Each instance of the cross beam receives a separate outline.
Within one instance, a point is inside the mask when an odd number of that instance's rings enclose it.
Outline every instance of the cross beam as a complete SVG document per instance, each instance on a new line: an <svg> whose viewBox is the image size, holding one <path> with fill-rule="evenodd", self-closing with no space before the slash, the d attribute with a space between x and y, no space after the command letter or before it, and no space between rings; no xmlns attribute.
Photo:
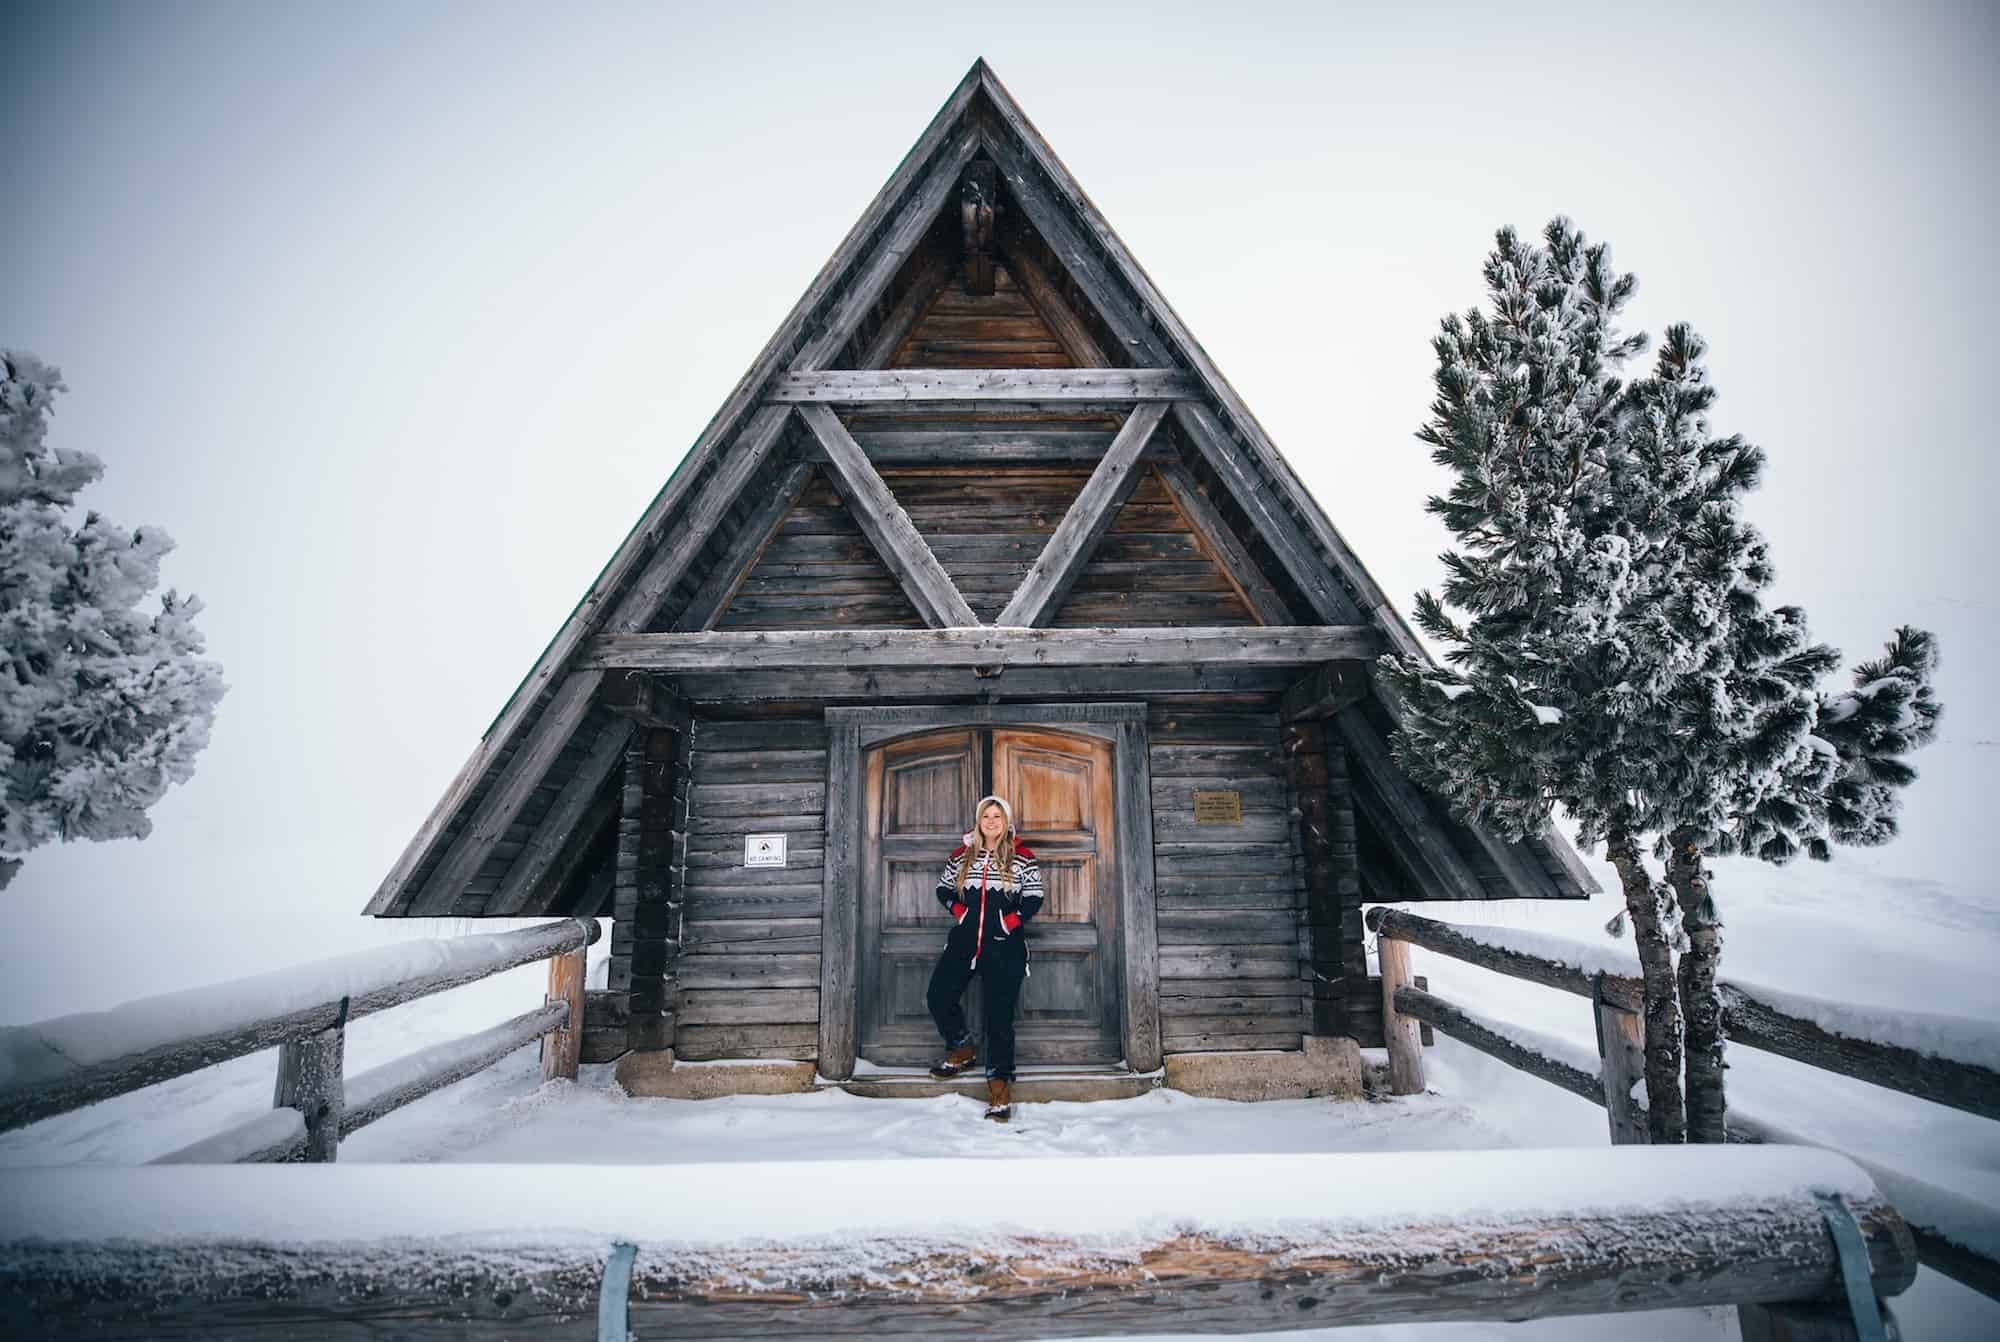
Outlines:
<svg viewBox="0 0 2000 1342"><path fill-rule="evenodd" d="M839 482L844 503L884 563L926 623L934 627L977 625L977 618L928 545L834 412L823 404L799 406L798 413L826 453L828 465Z"/></svg>
<svg viewBox="0 0 2000 1342"><path fill-rule="evenodd" d="M1129 500L1139 480L1139 457L1166 415L1167 405L1158 402L1141 404L1131 414L1081 492L1071 504L1039 556L994 623L1001 626L1039 626L1051 621L1121 508Z"/></svg>
<svg viewBox="0 0 2000 1342"><path fill-rule="evenodd" d="M772 403L872 404L882 402L1130 402L1190 400L1202 394L1194 376L1173 368L986 369L915 368L911 369L806 371L782 374L774 379L765 398Z"/></svg>
<svg viewBox="0 0 2000 1342"><path fill-rule="evenodd" d="M1383 635L1370 626L1319 626L1211 628L1067 628L1054 630L991 626L921 630L895 629L623 634L602 636L589 646L581 662L586 667L674 673L793 668L1083 666L1302 665L1372 659L1384 649Z"/></svg>

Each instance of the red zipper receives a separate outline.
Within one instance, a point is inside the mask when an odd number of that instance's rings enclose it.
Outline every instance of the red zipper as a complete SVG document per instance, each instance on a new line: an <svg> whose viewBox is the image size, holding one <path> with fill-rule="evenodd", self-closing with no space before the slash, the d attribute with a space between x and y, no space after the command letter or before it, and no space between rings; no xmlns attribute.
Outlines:
<svg viewBox="0 0 2000 1342"><path fill-rule="evenodd" d="M971 965L976 967L983 945L983 930L986 901L987 876L991 865L991 857L986 857L986 864L981 870L980 898L978 916L979 921L976 933L975 950Z"/></svg>

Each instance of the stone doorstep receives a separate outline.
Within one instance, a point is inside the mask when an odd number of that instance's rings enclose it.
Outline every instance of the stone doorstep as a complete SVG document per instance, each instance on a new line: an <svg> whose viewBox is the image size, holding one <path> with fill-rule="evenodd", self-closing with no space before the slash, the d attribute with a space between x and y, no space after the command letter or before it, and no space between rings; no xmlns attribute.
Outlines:
<svg viewBox="0 0 2000 1342"><path fill-rule="evenodd" d="M1016 1102L1091 1101L1135 1098L1160 1086L1161 1074L1138 1074L1119 1068L1021 1068L1013 1084L1010 1097ZM982 1071L952 1080L935 1079L920 1069L907 1073L878 1071L825 1085L867 1098L924 1098L955 1093L983 1101L988 1090Z"/></svg>
<svg viewBox="0 0 2000 1342"><path fill-rule="evenodd" d="M1090 1101L1135 1098L1163 1085L1192 1095L1245 1101L1321 1097L1359 1099L1363 1096L1361 1051L1352 1039L1305 1037L1301 1050L1169 1054L1161 1072L1137 1074L1115 1067L1023 1067L1014 1083L1013 1098L1021 1102ZM615 1077L628 1094L643 1097L703 1099L735 1094L786 1094L834 1088L868 1098L925 1098L953 1093L983 1100L987 1085L981 1073L947 1081L930 1077L924 1069L876 1070L837 1083L818 1076L815 1063L784 1060L676 1064L671 1050L632 1052L618 1060Z"/></svg>

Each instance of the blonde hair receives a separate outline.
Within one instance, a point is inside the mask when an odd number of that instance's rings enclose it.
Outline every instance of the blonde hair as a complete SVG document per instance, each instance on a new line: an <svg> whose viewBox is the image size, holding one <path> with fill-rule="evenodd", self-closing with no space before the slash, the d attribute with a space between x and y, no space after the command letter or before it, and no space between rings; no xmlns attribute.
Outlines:
<svg viewBox="0 0 2000 1342"><path fill-rule="evenodd" d="M958 891L963 892L974 863L983 846L983 836L979 831L979 821L988 809L998 810L1006 819L1006 812L997 801L988 800L975 816L972 828L974 841L966 846L959 867L956 884ZM1003 884L1011 886L1015 878L1016 852L1011 825L1003 833L995 848L994 864L1004 867Z"/></svg>

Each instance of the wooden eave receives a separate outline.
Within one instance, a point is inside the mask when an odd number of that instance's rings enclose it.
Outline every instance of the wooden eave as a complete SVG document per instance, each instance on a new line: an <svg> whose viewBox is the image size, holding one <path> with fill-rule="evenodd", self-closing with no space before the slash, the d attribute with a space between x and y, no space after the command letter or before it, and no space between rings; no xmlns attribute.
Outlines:
<svg viewBox="0 0 2000 1342"><path fill-rule="evenodd" d="M830 470L867 464L868 443L922 434L922 421L848 431L839 415L906 414L935 405L1119 410L1154 404L1159 439L1095 449L1123 471L1170 440L1186 450L1186 467L1170 448L1160 472L1199 528L1210 502L1188 469L1196 468L1226 494L1247 532L1216 538L1243 566L1249 543L1270 560L1249 573L1244 594L1265 624L1292 623L1290 601L1323 625L1372 627L1392 652L1423 655L1414 635L1183 323L982 59L974 64L728 397L539 657L367 905L366 913L393 916L594 911L578 854L604 844L607 797L632 721L604 706L606 669L587 649L673 627L683 611L707 620L724 606L783 510L772 503L801 488L809 459ZM1082 368L1033 376L879 369L912 324L937 263L920 252L962 171L977 155L991 160L1040 244L1013 243L1023 285L1035 291ZM1433 798L1402 820L1485 854L1513 896L1581 897L1597 887L1560 838L1510 847L1456 825ZM925 623L947 628L969 618L955 592L922 564L922 542L902 556ZM1269 668L1163 667L1148 674L1183 693L1252 683ZM1374 686L1369 709L1348 717L1385 746L1393 702ZM1056 565L1019 609L1046 613L1068 576ZM833 697L869 695L869 672L843 671L827 680ZM1020 452L1075 449L1046 429L1019 435ZM885 508L878 546L903 544ZM1110 478L1098 491L1113 501L1123 480ZM680 688L690 700L704 697L691 677ZM841 357L870 359L872 367L842 367ZM1075 526L1086 545L1094 518Z"/></svg>

